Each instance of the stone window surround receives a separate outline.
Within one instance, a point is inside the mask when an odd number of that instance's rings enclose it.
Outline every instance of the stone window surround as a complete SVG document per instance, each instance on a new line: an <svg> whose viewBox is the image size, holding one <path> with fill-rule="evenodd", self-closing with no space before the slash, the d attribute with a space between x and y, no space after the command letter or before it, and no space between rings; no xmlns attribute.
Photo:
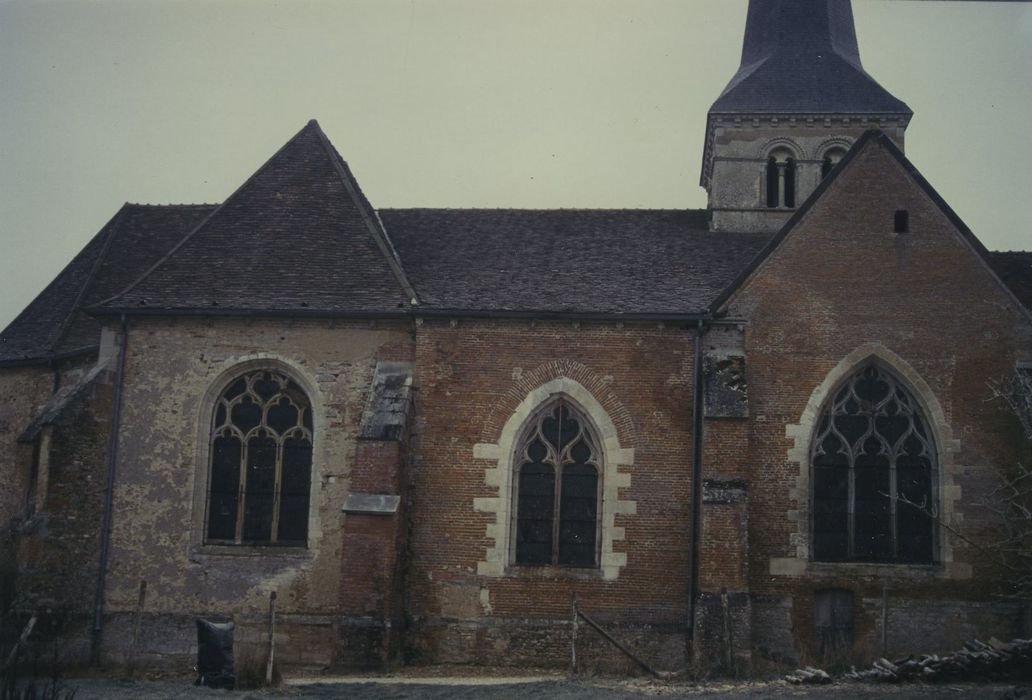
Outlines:
<svg viewBox="0 0 1032 700"><path fill-rule="evenodd" d="M789 539L796 556L769 558L769 573L774 576L830 576L853 575L917 578L969 579L973 573L969 564L954 561L953 548L948 536L941 527L935 543L935 564L927 565L838 562L814 562L810 550L811 524L810 504L812 499L810 477L811 444L823 407L842 383L868 361L877 360L901 378L921 408L933 435L939 460L937 489L940 520L953 526L958 525L963 517L956 509L961 497L961 488L955 479L958 468L954 458L960 451L960 440L953 437L953 431L934 392L912 366L881 343L873 342L862 345L844 357L813 391L797 423L785 425L785 436L795 442L787 453L788 462L798 464L798 474L788 494L797 507L786 512L787 518L795 525Z"/></svg>
<svg viewBox="0 0 1032 700"><path fill-rule="evenodd" d="M325 462L322 453L325 448L325 401L316 384L296 361L274 353L260 352L226 358L214 369L215 373L198 405L196 416L196 430L191 528L192 554L202 554L236 556L271 556L306 557L315 550L322 537L321 521L319 515L318 496L321 483L319 465ZM205 544L205 537L210 471L210 450L214 409L218 400L231 383L243 374L262 369L275 370L286 375L306 393L311 406L313 442L309 503L308 547L262 545Z"/></svg>
<svg viewBox="0 0 1032 700"><path fill-rule="evenodd" d="M635 515L637 502L619 499L619 489L631 487L631 473L620 471L620 467L633 467L635 450L620 445L615 425L599 401L580 383L568 377L561 376L545 383L530 392L516 408L503 426L497 443L478 443L473 446L473 458L494 462L485 471L485 485L498 490L498 496L474 498L473 509L496 517L486 525L485 536L495 544L487 548L484 559L477 564L477 575L501 578L517 571L513 564L514 458L516 444L528 419L532 418L547 403L561 396L572 403L590 421L598 437L603 455L599 569L587 571L578 568L544 567L549 575L582 576L599 572L604 580L615 580L627 562L627 554L613 550L614 542L625 539L624 527L615 527L615 515ZM517 567L520 571L543 567Z"/></svg>

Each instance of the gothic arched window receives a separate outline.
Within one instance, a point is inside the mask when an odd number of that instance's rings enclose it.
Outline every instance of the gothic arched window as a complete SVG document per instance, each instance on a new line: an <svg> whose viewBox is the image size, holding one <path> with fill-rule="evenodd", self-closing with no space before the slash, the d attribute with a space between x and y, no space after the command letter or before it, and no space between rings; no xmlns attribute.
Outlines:
<svg viewBox="0 0 1032 700"><path fill-rule="evenodd" d="M307 542L312 456L312 426L311 405L303 390L285 375L274 370L262 369L239 376L223 392L215 403L211 444L206 541L210 543L237 544L273 544L304 547Z"/></svg>
<svg viewBox="0 0 1032 700"><path fill-rule="evenodd" d="M515 563L534 565L561 565L579 567L594 567L598 565L598 531L602 461L601 453L586 420L566 400L559 400L534 416L525 428L515 453L516 499Z"/></svg>
<svg viewBox="0 0 1032 700"><path fill-rule="evenodd" d="M902 563L931 563L933 559L933 518L936 508L937 461L933 438L920 408L908 390L892 375L872 362L858 371L838 390L821 415L810 457L813 468L813 558L819 561L856 561Z"/></svg>

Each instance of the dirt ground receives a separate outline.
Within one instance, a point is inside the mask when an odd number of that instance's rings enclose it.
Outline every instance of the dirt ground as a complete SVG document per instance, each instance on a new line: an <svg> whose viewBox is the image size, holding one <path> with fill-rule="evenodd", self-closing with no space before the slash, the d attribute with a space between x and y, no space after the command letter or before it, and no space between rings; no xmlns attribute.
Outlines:
<svg viewBox="0 0 1032 700"><path fill-rule="evenodd" d="M196 687L187 680L135 681L101 678L70 679L64 682L64 688L75 689L74 700L158 700L186 698L224 698L228 700L270 700L274 699L323 700L342 697L351 700L399 700L413 698L436 700L545 700L609 700L652 697L664 700L726 700L732 698L822 700L863 700L869 698L888 698L906 700L941 698L949 700L1032 700L1032 685L985 684L883 685L850 683L816 687L791 686L780 680L758 683L710 683L697 685L683 682L660 682L642 679L619 680L592 678L569 680L559 677L352 677L317 679L288 679L280 688L246 691L227 691Z"/></svg>

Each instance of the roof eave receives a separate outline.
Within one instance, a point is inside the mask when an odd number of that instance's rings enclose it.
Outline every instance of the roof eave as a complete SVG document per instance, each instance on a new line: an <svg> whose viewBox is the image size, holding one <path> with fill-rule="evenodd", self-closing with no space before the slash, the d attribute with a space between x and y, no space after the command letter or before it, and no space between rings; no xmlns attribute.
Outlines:
<svg viewBox="0 0 1032 700"><path fill-rule="evenodd" d="M146 317L187 316L200 317L351 318L357 319L446 318L486 318L509 319L570 320L693 322L712 319L707 310L686 312L633 312L558 310L510 310L414 307L394 310L329 310L307 309L236 309L219 307L185 308L135 307L92 307L85 311L97 317L127 316Z"/></svg>
<svg viewBox="0 0 1032 700"><path fill-rule="evenodd" d="M21 358L4 360L0 358L0 368L9 367L17 367L39 365L44 365L88 355L99 351L99 346L93 345L59 353L51 354L43 356Z"/></svg>

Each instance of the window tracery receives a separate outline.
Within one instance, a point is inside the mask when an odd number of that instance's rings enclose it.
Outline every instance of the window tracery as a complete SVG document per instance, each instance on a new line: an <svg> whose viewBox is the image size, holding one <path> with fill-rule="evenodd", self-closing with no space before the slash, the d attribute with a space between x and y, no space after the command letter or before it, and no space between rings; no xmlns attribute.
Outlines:
<svg viewBox="0 0 1032 700"><path fill-rule="evenodd" d="M598 532L602 462L601 452L585 420L565 399L554 403L531 419L516 449L516 530L514 559L516 564L598 567Z"/></svg>
<svg viewBox="0 0 1032 700"><path fill-rule="evenodd" d="M285 375L272 370L263 369L244 374L229 384L217 400L213 412L213 426L210 449L206 542L226 544L272 544L303 547L307 543L312 453L312 426L311 405L303 390Z"/></svg>
<svg viewBox="0 0 1032 700"><path fill-rule="evenodd" d="M892 375L872 362L858 371L838 390L820 418L812 445L813 487L813 557L819 561L853 561L911 563L933 562L933 520L926 511L936 512L936 486L938 466L934 443L921 409L906 388Z"/></svg>

